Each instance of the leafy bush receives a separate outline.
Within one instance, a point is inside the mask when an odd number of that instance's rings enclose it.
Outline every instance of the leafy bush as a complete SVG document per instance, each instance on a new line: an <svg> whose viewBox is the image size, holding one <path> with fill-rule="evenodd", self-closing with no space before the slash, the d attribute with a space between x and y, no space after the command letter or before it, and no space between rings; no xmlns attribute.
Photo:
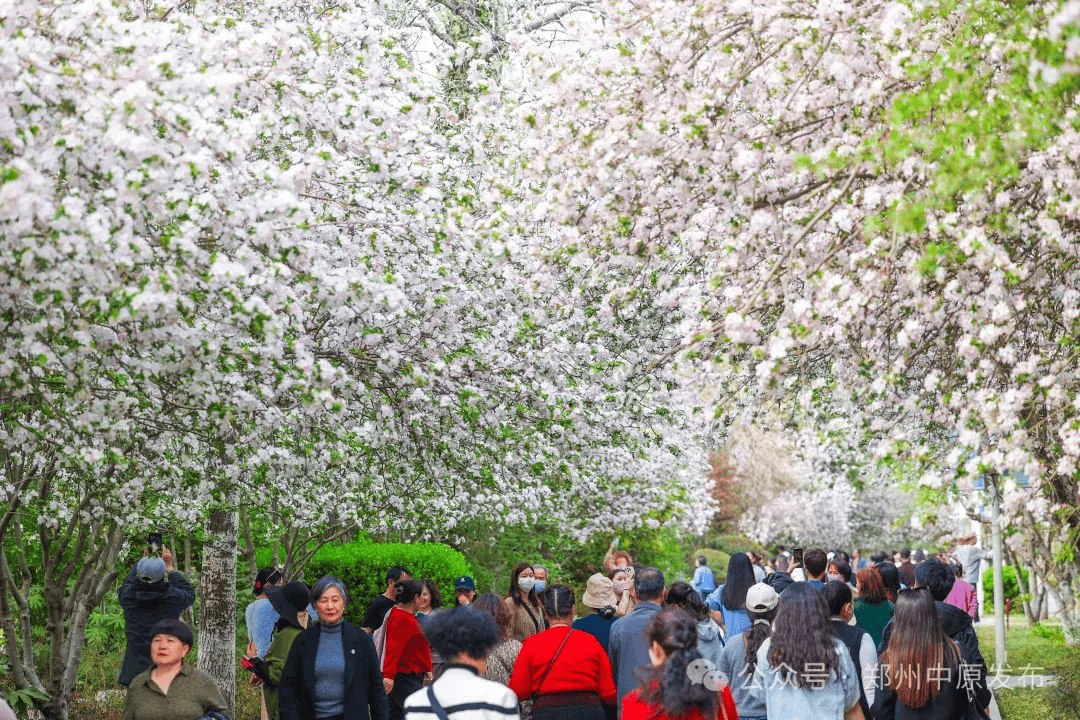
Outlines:
<svg viewBox="0 0 1080 720"><path fill-rule="evenodd" d="M731 534L721 534L708 537L706 544L708 547L722 552L729 556L739 552L747 553L751 550L755 552L761 557L769 557L771 554L762 546L749 539L739 535Z"/></svg>
<svg viewBox="0 0 1080 720"><path fill-rule="evenodd" d="M1005 600L1013 600L1012 614L1023 613L1023 607L1019 599L1021 594L1015 570L1011 565L1005 565L1002 569L1004 592ZM986 607L984 613L988 615L993 612L993 568L988 568L983 574L983 582L986 593L985 599ZM1025 585L1029 587L1029 574L1025 568L1023 574Z"/></svg>
<svg viewBox="0 0 1080 720"><path fill-rule="evenodd" d="M1080 716L1080 655L1080 646L1073 645L1067 646L1065 658L1052 665L1047 671L1056 678L1056 683L1051 686L1050 698L1056 713L1055 717L1065 720L1070 719L1077 720Z"/></svg>
<svg viewBox="0 0 1080 720"><path fill-rule="evenodd" d="M346 545L328 545L320 549L305 567L305 580L312 585L319 577L336 576L344 582L350 595L350 602L346 610L346 618L359 627L371 599L386 590L385 575L389 567L398 566L406 568L414 578L434 579L445 601L454 602L454 580L458 577L473 574L469 564L460 553L444 545L432 543L407 544L387 543L380 544L363 541Z"/></svg>
<svg viewBox="0 0 1080 720"><path fill-rule="evenodd" d="M730 560L730 554L710 548L703 548L695 551L693 556L703 555L706 557L708 566L713 572L715 580L718 586L725 581L727 567Z"/></svg>

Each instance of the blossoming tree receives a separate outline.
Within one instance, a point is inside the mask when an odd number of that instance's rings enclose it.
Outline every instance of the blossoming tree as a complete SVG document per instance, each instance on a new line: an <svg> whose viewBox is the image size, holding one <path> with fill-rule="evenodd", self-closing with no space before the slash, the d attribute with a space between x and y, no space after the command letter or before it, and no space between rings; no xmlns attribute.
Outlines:
<svg viewBox="0 0 1080 720"><path fill-rule="evenodd" d="M538 192L543 211L561 232L564 252L588 259L606 281L616 272L627 282L600 286L614 302L651 286L677 288L662 300L679 310L679 337L654 363L677 363L704 387L721 428L747 411L781 404L804 417L842 418L858 436L866 457L902 461L929 487L984 473L1024 470L1031 482L1008 499L1009 518L1029 532L1049 532L1047 577L1063 592L1066 624L1074 618L1080 519L1077 514L1076 327L1079 279L1076 268L1076 10L1072 3L1017 7L1002 2L732 2L704 6L679 0L606 4L608 22L585 42L590 52L534 52L533 77L540 101L520 111L521 122L538 127L537 153L517 180ZM539 202L526 196L521 211L534 211Z"/></svg>

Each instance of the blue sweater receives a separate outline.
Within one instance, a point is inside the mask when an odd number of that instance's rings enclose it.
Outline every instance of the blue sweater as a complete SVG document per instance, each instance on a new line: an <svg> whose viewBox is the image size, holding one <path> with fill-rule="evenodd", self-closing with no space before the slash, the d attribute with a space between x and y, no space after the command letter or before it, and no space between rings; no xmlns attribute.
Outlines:
<svg viewBox="0 0 1080 720"><path fill-rule="evenodd" d="M331 625L322 625L318 650L315 660L314 674L315 680L314 705L316 719L332 716L344 713L344 676L345 666L342 633L342 623Z"/></svg>

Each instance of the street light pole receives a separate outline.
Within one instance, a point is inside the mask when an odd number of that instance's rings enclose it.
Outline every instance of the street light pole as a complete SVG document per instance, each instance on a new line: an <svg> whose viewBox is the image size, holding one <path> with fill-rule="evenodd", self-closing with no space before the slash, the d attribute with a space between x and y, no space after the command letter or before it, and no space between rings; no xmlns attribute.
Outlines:
<svg viewBox="0 0 1080 720"><path fill-rule="evenodd" d="M1007 664L1005 640L1005 605L1003 581L1003 544L1001 526L1001 492L999 484L1000 476L993 474L993 481L991 518L992 534L993 587L994 597L995 632L995 674L999 674Z"/></svg>

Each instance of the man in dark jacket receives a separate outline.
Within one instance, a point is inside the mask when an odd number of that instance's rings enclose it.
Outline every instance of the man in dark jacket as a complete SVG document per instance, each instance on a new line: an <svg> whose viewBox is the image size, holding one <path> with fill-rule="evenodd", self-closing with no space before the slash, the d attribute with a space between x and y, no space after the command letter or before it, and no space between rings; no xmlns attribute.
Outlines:
<svg viewBox="0 0 1080 720"><path fill-rule="evenodd" d="M194 603L195 594L191 585L181 573L173 569L171 550L163 548L162 557L143 557L125 579L119 593L119 601L124 612L126 629L126 651L118 682L126 687L138 675L152 666L150 654L151 630L162 619L179 619L180 614Z"/></svg>
<svg viewBox="0 0 1080 720"><path fill-rule="evenodd" d="M946 634L957 643L961 656L961 683L963 688L972 687L976 706L983 717L988 717L992 696L986 680L987 668L979 647L978 639L970 616L965 611L944 602L951 591L956 575L947 567L935 558L931 558L915 566L915 587L928 587L937 607L942 626ZM890 620L883 630L882 641L878 649L879 657L887 649L894 621Z"/></svg>

